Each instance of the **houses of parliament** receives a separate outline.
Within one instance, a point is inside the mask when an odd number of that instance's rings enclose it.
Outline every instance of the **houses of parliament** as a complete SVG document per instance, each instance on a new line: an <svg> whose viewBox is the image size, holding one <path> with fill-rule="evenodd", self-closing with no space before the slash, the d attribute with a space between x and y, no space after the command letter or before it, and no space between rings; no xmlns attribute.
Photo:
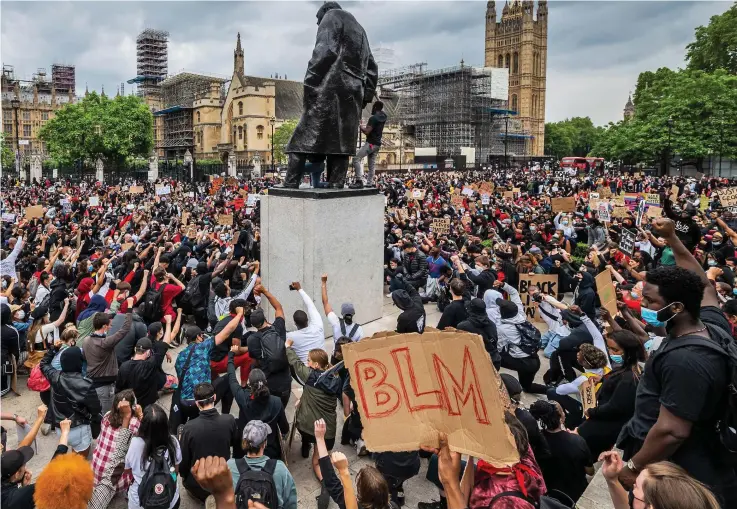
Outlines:
<svg viewBox="0 0 737 509"><path fill-rule="evenodd" d="M532 136L528 150L529 155L540 156L544 155L545 108L548 10L547 0L538 0L537 13L534 12L535 4L533 0L515 0L504 4L499 20L497 20L496 1L487 2L485 41L485 67L505 67L509 69L509 109L517 112L517 118L521 121L524 130Z"/></svg>

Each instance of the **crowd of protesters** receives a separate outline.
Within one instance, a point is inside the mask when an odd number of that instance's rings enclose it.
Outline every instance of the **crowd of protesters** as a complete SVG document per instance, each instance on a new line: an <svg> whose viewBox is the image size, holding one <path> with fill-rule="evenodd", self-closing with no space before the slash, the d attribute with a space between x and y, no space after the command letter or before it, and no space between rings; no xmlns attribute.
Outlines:
<svg viewBox="0 0 737 509"><path fill-rule="evenodd" d="M616 508L737 508L737 377L737 287L735 281L737 222L718 197L731 183L715 178L660 177L608 172L571 175L538 166L507 170L428 172L376 176L375 183L386 204L383 270L387 295L399 309L396 333L423 333L428 326L478 333L511 398L505 418L521 460L503 468L452 451L441 433L439 449L372 454L362 439L360 413L342 358L341 345L366 339L351 302L341 303L339 315L329 301L329 273L322 277L321 303L333 331L324 329L321 312L297 280L291 285L303 299L304 310L287 310L260 280L260 199L276 181L221 178L198 184L166 181L142 183L3 182L0 310L3 396L18 392L19 382L38 394L39 412L26 438L2 456L2 504L14 508L87 507L105 509L116 496L126 497L128 508L179 507L182 491L212 507L296 508L302 496L285 461L290 437L299 432L302 453L321 485L317 508L326 509L331 499L340 507L380 509L404 506L404 484L428 461L426 478L439 488L437 500L420 503L420 509L511 508L545 507L553 498L568 507L582 495L598 461ZM59 434L59 448L36 480L26 466L34 452L29 446L38 432ZM338 440L375 460L352 479L345 454L332 452ZM530 275L557 275L556 294L520 285ZM613 279L616 301L602 303L597 282L605 272ZM293 384L303 386L297 416L292 424L286 416ZM585 408L581 394L584 386L593 385L597 403ZM438 323L427 323L427 306L437 306L442 315ZM534 394L535 403L525 408L520 394ZM3 418L27 425L23 416L3 414ZM176 375L166 374L163 363L173 361ZM273 309L273 322L266 321L266 307ZM172 402L164 406L161 396L169 392Z"/></svg>

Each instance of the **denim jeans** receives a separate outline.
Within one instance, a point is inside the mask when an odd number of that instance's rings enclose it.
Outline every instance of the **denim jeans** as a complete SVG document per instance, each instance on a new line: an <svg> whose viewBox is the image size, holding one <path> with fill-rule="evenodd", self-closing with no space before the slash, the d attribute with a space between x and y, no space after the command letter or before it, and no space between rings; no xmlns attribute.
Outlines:
<svg viewBox="0 0 737 509"><path fill-rule="evenodd" d="M112 406L113 399L115 395L115 383L106 385L100 386L95 389L101 406L101 414L104 415L111 410Z"/></svg>
<svg viewBox="0 0 737 509"><path fill-rule="evenodd" d="M544 347L544 356L549 359L552 354L558 347L561 340L561 336L551 331L548 331L542 335L542 344Z"/></svg>

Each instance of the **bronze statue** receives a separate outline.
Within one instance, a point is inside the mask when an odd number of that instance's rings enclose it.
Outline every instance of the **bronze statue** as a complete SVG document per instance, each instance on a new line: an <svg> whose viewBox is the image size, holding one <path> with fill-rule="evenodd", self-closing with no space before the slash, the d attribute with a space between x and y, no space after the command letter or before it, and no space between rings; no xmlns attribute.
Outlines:
<svg viewBox="0 0 737 509"><path fill-rule="evenodd" d="M284 188L298 188L308 159L316 165L325 159L329 188L344 188L349 156L355 154L362 109L374 98L378 76L378 68L371 53L365 31L352 14L342 9L337 2L325 2L317 12L318 30L312 56L309 62L304 82L303 113L285 150L290 156Z"/></svg>

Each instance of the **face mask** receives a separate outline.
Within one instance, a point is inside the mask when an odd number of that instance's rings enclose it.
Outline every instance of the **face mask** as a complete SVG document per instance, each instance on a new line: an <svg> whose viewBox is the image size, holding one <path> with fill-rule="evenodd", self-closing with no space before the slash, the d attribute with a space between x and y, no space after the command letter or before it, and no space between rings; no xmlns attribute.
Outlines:
<svg viewBox="0 0 737 509"><path fill-rule="evenodd" d="M534 233L535 232L537 231L537 228L535 227L530 227L530 231Z"/></svg>
<svg viewBox="0 0 737 509"><path fill-rule="evenodd" d="M18 321L23 321L25 317L25 313L23 310L19 310L16 314L16 317Z"/></svg>
<svg viewBox="0 0 737 509"><path fill-rule="evenodd" d="M671 303L670 305L664 307L657 311L646 308L645 307L641 308L641 316L644 321L654 327L661 327L666 325L676 314L674 314L665 321L660 320L658 315L663 311L672 306L675 303Z"/></svg>
<svg viewBox="0 0 737 509"><path fill-rule="evenodd" d="M622 364L623 362L623 356L621 355L610 354L610 358L613 363L618 364Z"/></svg>
<svg viewBox="0 0 737 509"><path fill-rule="evenodd" d="M566 226L570 223L567 221L563 221L560 223L564 226Z"/></svg>
<svg viewBox="0 0 737 509"><path fill-rule="evenodd" d="M634 509L634 502L635 498L633 490L629 490L628 493L628 502L630 509Z"/></svg>
<svg viewBox="0 0 737 509"><path fill-rule="evenodd" d="M721 245L722 243L717 241L713 241L712 244L715 247L717 247Z"/></svg>
<svg viewBox="0 0 737 509"><path fill-rule="evenodd" d="M708 266L712 267L717 265L717 261L711 259L707 261Z"/></svg>
<svg viewBox="0 0 737 509"><path fill-rule="evenodd" d="M635 292L631 292L631 297L634 299L639 299L639 295Z"/></svg>
<svg viewBox="0 0 737 509"><path fill-rule="evenodd" d="M733 290L733 294L736 295L737 295L737 288L734 288Z"/></svg>

